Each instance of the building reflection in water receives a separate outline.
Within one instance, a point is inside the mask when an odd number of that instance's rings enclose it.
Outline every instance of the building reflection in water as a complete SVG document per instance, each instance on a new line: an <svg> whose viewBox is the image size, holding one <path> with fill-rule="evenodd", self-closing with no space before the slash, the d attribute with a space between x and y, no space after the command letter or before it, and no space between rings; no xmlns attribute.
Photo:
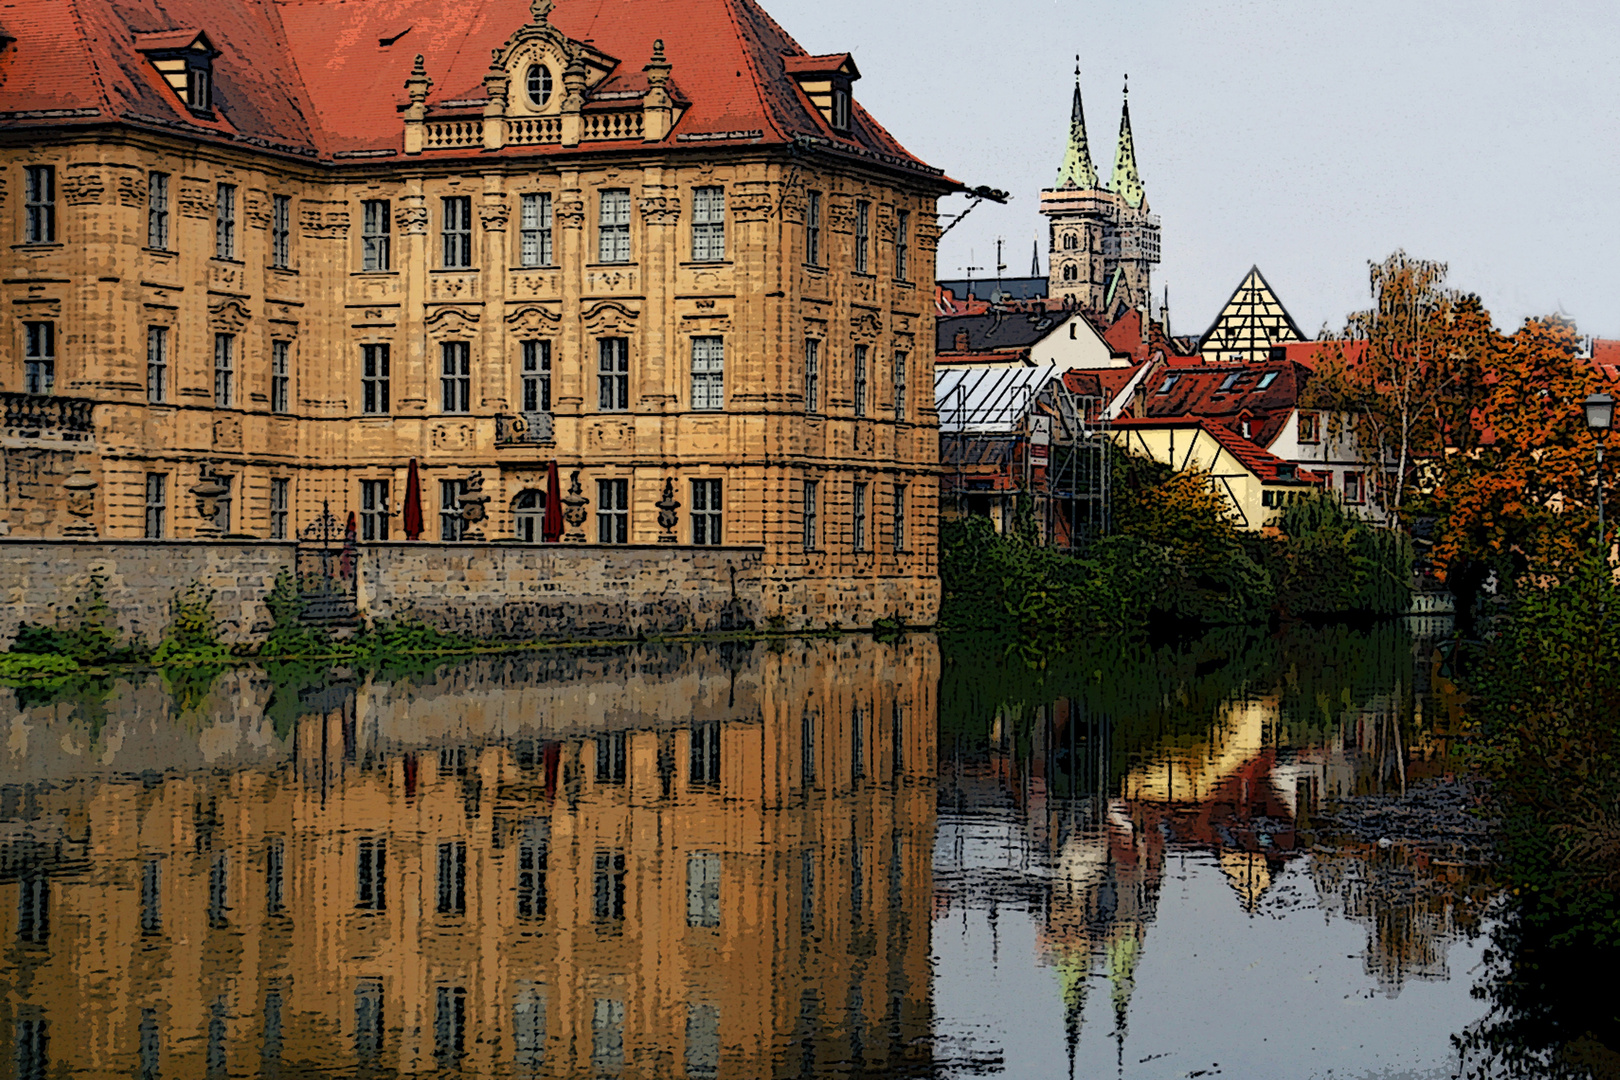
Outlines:
<svg viewBox="0 0 1620 1080"><path fill-rule="evenodd" d="M993 934L999 913L1016 909L1033 913L1041 960L1059 975L1071 1068L1085 1015L1102 1010L1122 1048L1140 955L1151 933L1169 856L1205 857L1226 880L1228 900L1252 918L1310 906L1358 923L1366 932L1364 969L1385 996L1394 998L1409 980L1447 980L1449 944L1478 932L1492 889L1483 870L1424 851L1331 832L1315 819L1329 802L1353 795L1397 791L1448 769L1447 743L1407 653L1398 652L1381 679L1312 690L1306 724L1286 674L1256 664L1258 675L1227 691L1192 678L1142 709L1111 708L1085 696L1002 700L978 727L970 717L941 744L939 833L935 851L936 920L958 909L987 911ZM1303 872L1292 886L1279 887L1291 866Z"/></svg>
<svg viewBox="0 0 1620 1080"><path fill-rule="evenodd" d="M218 684L198 716L175 719L152 684L120 688L93 736L65 707L16 708L0 769L1 911L13 914L0 989L0 1052L21 1076L162 1077L460 1070L476 1075L745 1077L918 1072L930 1060L929 951L938 653L931 638L887 646L866 640L634 650L470 662L431 679L368 682L311 694L277 738L262 674Z"/></svg>

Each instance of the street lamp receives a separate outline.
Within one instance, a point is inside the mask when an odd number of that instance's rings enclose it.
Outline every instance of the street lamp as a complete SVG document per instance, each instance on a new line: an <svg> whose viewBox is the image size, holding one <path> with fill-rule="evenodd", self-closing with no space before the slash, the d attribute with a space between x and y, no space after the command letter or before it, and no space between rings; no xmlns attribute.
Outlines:
<svg viewBox="0 0 1620 1080"><path fill-rule="evenodd" d="M1598 441L1596 454L1597 470L1598 536L1600 556L1606 561L1608 554L1604 515L1603 471L1604 442L1613 422L1614 400L1611 396L1603 393L1594 393L1584 400L1583 407L1588 427L1596 434Z"/></svg>

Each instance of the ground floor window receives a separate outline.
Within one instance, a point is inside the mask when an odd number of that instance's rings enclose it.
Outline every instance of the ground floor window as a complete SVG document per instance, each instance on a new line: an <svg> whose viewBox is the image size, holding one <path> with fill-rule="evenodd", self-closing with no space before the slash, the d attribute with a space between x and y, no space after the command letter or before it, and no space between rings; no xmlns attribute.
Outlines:
<svg viewBox="0 0 1620 1080"><path fill-rule="evenodd" d="M145 539L163 539L166 534L166 513L167 477L163 474L146 474L145 512Z"/></svg>
<svg viewBox="0 0 1620 1080"><path fill-rule="evenodd" d="M516 539L525 543L537 543L543 539L543 525L546 506L546 494L540 490L530 489L519 493L514 500L512 506L514 517L514 531Z"/></svg>
<svg viewBox="0 0 1620 1080"><path fill-rule="evenodd" d="M461 541L465 532L465 522L462 515L461 498L466 492L467 484L466 480L442 480L440 484L440 524L441 540L448 542Z"/></svg>
<svg viewBox="0 0 1620 1080"><path fill-rule="evenodd" d="M361 480L361 539L365 541L386 541L388 537L389 482L385 480Z"/></svg>
<svg viewBox="0 0 1620 1080"><path fill-rule="evenodd" d="M270 539L285 540L288 535L288 517L290 480L286 478L271 478L270 483Z"/></svg>
<svg viewBox="0 0 1620 1080"><path fill-rule="evenodd" d="M629 542L628 535L629 508L627 479L598 480L598 542L602 544L625 544Z"/></svg>
<svg viewBox="0 0 1620 1080"><path fill-rule="evenodd" d="M698 479L691 482L691 504L692 544L697 545L718 545L722 543L722 481L718 479Z"/></svg>

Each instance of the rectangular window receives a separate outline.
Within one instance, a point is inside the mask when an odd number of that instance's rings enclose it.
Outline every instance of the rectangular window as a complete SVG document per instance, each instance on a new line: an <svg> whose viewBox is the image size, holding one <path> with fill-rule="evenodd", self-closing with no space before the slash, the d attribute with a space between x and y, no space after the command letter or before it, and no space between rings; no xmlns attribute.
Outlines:
<svg viewBox="0 0 1620 1080"><path fill-rule="evenodd" d="M907 353L897 352L894 356L893 374L894 412L896 421L905 421L907 414L907 398L909 357Z"/></svg>
<svg viewBox="0 0 1620 1080"><path fill-rule="evenodd" d="M603 733L595 740L596 752L596 781L600 783L623 784L626 780L627 756L627 733L623 731Z"/></svg>
<svg viewBox="0 0 1620 1080"><path fill-rule="evenodd" d="M288 538L288 521L290 480L286 478L271 478L270 483L270 538L274 540L284 540Z"/></svg>
<svg viewBox="0 0 1620 1080"><path fill-rule="evenodd" d="M620 1000L596 998L594 1002L592 1020L592 1067L597 1075L621 1072L624 1064L624 1003Z"/></svg>
<svg viewBox="0 0 1620 1080"><path fill-rule="evenodd" d="M147 393L149 402L162 403L166 401L168 389L168 331L166 327L149 327L147 346Z"/></svg>
<svg viewBox="0 0 1620 1080"><path fill-rule="evenodd" d="M166 474L147 474L145 489L145 539L163 539L166 534Z"/></svg>
<svg viewBox="0 0 1620 1080"><path fill-rule="evenodd" d="M25 174L25 242L35 244L55 243L56 239L56 219L54 166L46 165L27 166Z"/></svg>
<svg viewBox="0 0 1620 1080"><path fill-rule="evenodd" d="M361 1063L374 1062L381 1054L383 1043L383 1001L381 980L368 979L357 982L354 993L355 1003L355 1052Z"/></svg>
<svg viewBox="0 0 1620 1080"><path fill-rule="evenodd" d="M552 224L553 220L551 193L527 193L521 197L520 234L520 262L523 267L553 266Z"/></svg>
<svg viewBox="0 0 1620 1080"><path fill-rule="evenodd" d="M628 378L628 338L605 338L599 340L599 411L627 411L629 407Z"/></svg>
<svg viewBox="0 0 1620 1080"><path fill-rule="evenodd" d="M805 339L805 407L808 414L820 411L820 341L816 339Z"/></svg>
<svg viewBox="0 0 1620 1080"><path fill-rule="evenodd" d="M867 494L868 484L864 482L854 482L853 487L852 524L852 542L854 551L865 551L867 544Z"/></svg>
<svg viewBox="0 0 1620 1080"><path fill-rule="evenodd" d="M907 501L907 487L903 485L896 485L893 492L893 551L900 552L905 551L906 535Z"/></svg>
<svg viewBox="0 0 1620 1080"><path fill-rule="evenodd" d="M24 324L25 333L24 368L24 392L31 395L49 395L54 392L55 374L55 322L29 322Z"/></svg>
<svg viewBox="0 0 1620 1080"><path fill-rule="evenodd" d="M217 185L216 194L216 259L234 259L236 255L236 185L222 183Z"/></svg>
<svg viewBox="0 0 1620 1080"><path fill-rule="evenodd" d="M44 945L49 937L49 913L50 905L49 878L43 873L38 871L31 873L21 873L18 878L19 897L18 906L18 939L21 943L33 945Z"/></svg>
<svg viewBox="0 0 1620 1080"><path fill-rule="evenodd" d="M463 341L441 342L441 411L445 413L470 413L470 343Z"/></svg>
<svg viewBox="0 0 1620 1080"><path fill-rule="evenodd" d="M551 342L547 340L522 342L522 410L527 413L549 413L551 409Z"/></svg>
<svg viewBox="0 0 1620 1080"><path fill-rule="evenodd" d="M16 1080L45 1080L50 1074L49 1045L46 1020L36 1017L24 1017L16 1019L15 1028L14 1063Z"/></svg>
<svg viewBox="0 0 1620 1080"><path fill-rule="evenodd" d="M226 853L221 852L214 856L210 868L207 913L208 924L212 927L219 928L227 925L226 915L229 910L228 899L228 865Z"/></svg>
<svg viewBox="0 0 1620 1080"><path fill-rule="evenodd" d="M186 93L188 107L194 111L207 112L212 109L211 88L211 71L205 62L188 64Z"/></svg>
<svg viewBox="0 0 1620 1080"><path fill-rule="evenodd" d="M801 786L807 791L815 785L816 772L815 716L807 711L801 717Z"/></svg>
<svg viewBox="0 0 1620 1080"><path fill-rule="evenodd" d="M437 910L438 914L460 915L466 912L466 843L461 841L439 843L437 849Z"/></svg>
<svg viewBox="0 0 1620 1080"><path fill-rule="evenodd" d="M285 269L290 266L291 206L291 197L287 195L278 194L273 195L271 265L275 268Z"/></svg>
<svg viewBox="0 0 1620 1080"><path fill-rule="evenodd" d="M711 853L700 853L689 856L687 862L687 922L689 926L713 928L720 926L720 909L719 898L721 861L719 855Z"/></svg>
<svg viewBox="0 0 1620 1080"><path fill-rule="evenodd" d="M821 224L822 194L816 191L808 191L807 198L805 225L805 262L812 266L821 266Z"/></svg>
<svg viewBox="0 0 1620 1080"><path fill-rule="evenodd" d="M465 531L465 523L462 515L460 496L465 493L467 481L463 480L442 480L440 484L440 511L441 539L449 543L461 540Z"/></svg>
<svg viewBox="0 0 1620 1080"><path fill-rule="evenodd" d="M803 484L803 547L805 551L813 551L817 548L819 534L817 516L818 481L806 480Z"/></svg>
<svg viewBox="0 0 1620 1080"><path fill-rule="evenodd" d="M871 205L869 201L857 200L855 206L855 273L869 273L870 227Z"/></svg>
<svg viewBox="0 0 1620 1080"><path fill-rule="evenodd" d="M466 269L472 267L471 196L442 197L442 266L446 269Z"/></svg>
<svg viewBox="0 0 1620 1080"><path fill-rule="evenodd" d="M700 546L722 544L722 481L718 479L699 479L691 481L691 504L692 544Z"/></svg>
<svg viewBox="0 0 1620 1080"><path fill-rule="evenodd" d="M629 503L627 479L598 480L598 542L602 544L628 544Z"/></svg>
<svg viewBox="0 0 1620 1080"><path fill-rule="evenodd" d="M688 1080L714 1080L719 1074L721 1044L718 1005L703 1003L688 1003L685 1036L685 1069Z"/></svg>
<svg viewBox="0 0 1620 1080"><path fill-rule="evenodd" d="M515 1064L524 1070L537 1071L544 1064L547 1021L547 1000L543 991L533 986L527 986L518 993L513 1006L513 1029Z"/></svg>
<svg viewBox="0 0 1620 1080"><path fill-rule="evenodd" d="M161 172L151 172L148 179L148 228L147 247L161 251L169 249L169 175Z"/></svg>
<svg viewBox="0 0 1620 1080"><path fill-rule="evenodd" d="M161 902L161 862L155 858L148 858L142 862L140 927L143 934L156 934L162 931Z"/></svg>
<svg viewBox="0 0 1620 1080"><path fill-rule="evenodd" d="M357 879L356 908L362 910L381 911L386 909L386 839L381 837L363 837L359 839L356 859Z"/></svg>
<svg viewBox="0 0 1620 1080"><path fill-rule="evenodd" d="M219 407L228 407L232 404L234 364L234 334L216 334L214 338L214 404Z"/></svg>
<svg viewBox="0 0 1620 1080"><path fill-rule="evenodd" d="M439 986L437 990L437 998L435 1014L435 1056L437 1064L444 1069L455 1069L465 1053L466 991L463 987Z"/></svg>
<svg viewBox="0 0 1620 1080"><path fill-rule="evenodd" d="M600 192L599 219L599 263L621 263L630 261L630 193L625 189L611 189Z"/></svg>
<svg viewBox="0 0 1620 1080"><path fill-rule="evenodd" d="M692 245L692 260L697 261L721 261L725 259L725 199L724 188L716 187L696 187L693 192Z"/></svg>
<svg viewBox="0 0 1620 1080"><path fill-rule="evenodd" d="M362 541L385 542L389 537L389 480L361 480L360 485L361 504L360 523Z"/></svg>
<svg viewBox="0 0 1620 1080"><path fill-rule="evenodd" d="M390 344L362 344L362 411L367 414L387 414L390 410Z"/></svg>
<svg viewBox="0 0 1620 1080"><path fill-rule="evenodd" d="M266 911L270 914L280 914L284 910L285 900L284 880L285 860L285 844L281 838L272 838L267 841L265 855L266 895Z"/></svg>
<svg viewBox="0 0 1620 1080"><path fill-rule="evenodd" d="M720 782L720 742L721 726L718 721L696 722L691 729L689 763L689 782L695 786L717 786Z"/></svg>
<svg viewBox="0 0 1620 1080"><path fill-rule="evenodd" d="M692 409L697 410L719 410L724 408L724 347L723 338L718 336L704 336L692 338Z"/></svg>
<svg viewBox="0 0 1620 1080"><path fill-rule="evenodd" d="M599 851L595 853L593 889L593 913L596 920L607 921L623 920L625 911L625 892L626 856L620 851Z"/></svg>
<svg viewBox="0 0 1620 1080"><path fill-rule="evenodd" d="M391 209L389 200L363 200L362 205L362 242L363 246L362 269L368 272L385 272L391 269Z"/></svg>
<svg viewBox="0 0 1620 1080"><path fill-rule="evenodd" d="M865 345L855 345L854 350L854 416L863 417L867 416L868 368L869 348Z"/></svg>
<svg viewBox="0 0 1620 1080"><path fill-rule="evenodd" d="M548 864L548 823L542 819L530 822L526 825L524 837L519 847L517 891L517 915L525 919L545 919L547 911L546 879Z"/></svg>
<svg viewBox="0 0 1620 1080"><path fill-rule="evenodd" d="M286 341L271 341L270 409L274 413L286 413L290 411L290 343Z"/></svg>
<svg viewBox="0 0 1620 1080"><path fill-rule="evenodd" d="M902 281L909 281L909 231L911 215L909 211L902 210L897 212L895 240L895 278Z"/></svg>
<svg viewBox="0 0 1620 1080"><path fill-rule="evenodd" d="M1346 471L1343 476L1344 502L1351 504L1362 504L1365 500L1363 473Z"/></svg>

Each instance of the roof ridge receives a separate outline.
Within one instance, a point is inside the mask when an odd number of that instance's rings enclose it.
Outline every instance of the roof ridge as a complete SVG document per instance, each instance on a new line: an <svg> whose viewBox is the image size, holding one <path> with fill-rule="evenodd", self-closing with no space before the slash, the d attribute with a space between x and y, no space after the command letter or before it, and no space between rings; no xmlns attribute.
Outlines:
<svg viewBox="0 0 1620 1080"><path fill-rule="evenodd" d="M767 105L765 89L753 47L760 44L756 36L743 27L738 10L740 5L747 4L765 20L804 56L807 51L756 3L751 0L723 0L728 17L739 40L744 63L748 70L754 96L760 107L760 112L764 121L778 138L788 137L774 115L775 110Z"/></svg>
<svg viewBox="0 0 1620 1080"><path fill-rule="evenodd" d="M65 0L65 5L69 11L74 28L79 37L80 46L89 61L100 102L100 109L104 115L113 116L113 111L111 97L95 49L91 48L83 23L83 17L79 7L82 0Z"/></svg>

